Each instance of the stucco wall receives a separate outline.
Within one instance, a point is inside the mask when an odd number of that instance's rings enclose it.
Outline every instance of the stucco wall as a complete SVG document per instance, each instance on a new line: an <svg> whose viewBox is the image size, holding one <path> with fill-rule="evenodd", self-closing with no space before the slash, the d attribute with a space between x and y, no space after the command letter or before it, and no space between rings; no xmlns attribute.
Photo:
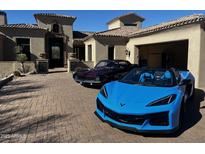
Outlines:
<svg viewBox="0 0 205 154"><path fill-rule="evenodd" d="M4 77L11 74L12 73L16 70L22 69L21 68L21 67L20 63L19 63L15 61L0 61L0 78ZM35 70L35 66L34 62L26 62L25 65L26 70L31 71Z"/></svg>
<svg viewBox="0 0 205 154"><path fill-rule="evenodd" d="M100 42L96 41L96 51L97 51L94 58L95 58L94 65L95 65L101 60L108 59L108 46L106 45L101 44Z"/></svg>
<svg viewBox="0 0 205 154"><path fill-rule="evenodd" d="M93 38L88 39L90 40L85 41L85 61L88 61L88 45L92 45L92 59L94 66L101 60L107 59L108 57L108 46L103 44L99 42Z"/></svg>
<svg viewBox="0 0 205 154"><path fill-rule="evenodd" d="M3 60L16 60L16 45L15 40L14 42L11 38L5 37L4 36L3 47Z"/></svg>
<svg viewBox="0 0 205 154"><path fill-rule="evenodd" d="M95 54L94 56L96 49L96 43L95 39L92 38L86 41L85 42L85 61L89 61L88 58L88 46L91 45L92 47L92 59L93 63L95 59Z"/></svg>
<svg viewBox="0 0 205 154"><path fill-rule="evenodd" d="M0 15L0 25L4 25L7 24L7 19L5 18L8 18L4 15Z"/></svg>
<svg viewBox="0 0 205 154"><path fill-rule="evenodd" d="M16 46L15 42L10 38L4 35L1 35L0 33L0 60L15 60L16 56L16 50L15 46Z"/></svg>
<svg viewBox="0 0 205 154"><path fill-rule="evenodd" d="M122 46L118 45L115 45L114 48L114 59L119 59L126 60L126 52L125 54L126 46L124 45L120 45Z"/></svg>
<svg viewBox="0 0 205 154"><path fill-rule="evenodd" d="M84 61L82 62L90 68L93 68L94 67L94 63L91 61Z"/></svg>
<svg viewBox="0 0 205 154"><path fill-rule="evenodd" d="M37 20L37 23L39 27L44 28L50 31L51 31L51 24L46 24L43 22L39 20Z"/></svg>
<svg viewBox="0 0 205 154"><path fill-rule="evenodd" d="M45 39L40 37L33 37L30 39L30 43L31 51L30 49L31 53L31 59L33 59L33 60L37 58L39 58L39 57L41 53L45 53Z"/></svg>
<svg viewBox="0 0 205 154"><path fill-rule="evenodd" d="M68 38L67 42L68 40L68 44L67 44L69 48L68 51L71 52L72 52L73 48L73 26L71 25L63 25L63 31L64 33Z"/></svg>
<svg viewBox="0 0 205 154"><path fill-rule="evenodd" d="M181 28L176 28L169 31L163 32L158 33L147 36L135 38L130 39L127 45L127 49L129 49L131 54L130 58L127 59L132 63L138 63L138 51L139 51L136 46L139 45L151 44L155 43L166 42L181 40L189 40L188 53L188 69L194 74L196 81L196 87L198 87L202 84L200 82L199 84L199 79L200 69L199 71L200 66L200 62L201 42L201 29L199 24L195 24L197 25L192 25L184 26Z"/></svg>
<svg viewBox="0 0 205 154"><path fill-rule="evenodd" d="M199 82L201 87L205 87L205 33L203 29L201 29L201 47L200 51L201 50L200 54L200 58L199 73Z"/></svg>
<svg viewBox="0 0 205 154"><path fill-rule="evenodd" d="M43 30L25 29L11 29L3 28L5 29L0 29L1 32L8 36L15 42L16 42L16 38L30 38L30 46L31 56L31 60L36 60L34 59L39 58L39 54L41 53L45 53L45 32L47 32ZM6 52L10 52L10 54L15 53L14 51L3 51ZM6 47L6 49L11 46L8 45L8 47Z"/></svg>
<svg viewBox="0 0 205 154"><path fill-rule="evenodd" d="M92 45L92 60L94 63L95 66L100 60L108 59L108 47L110 46L114 46L114 59L126 59L125 51L126 49L126 44L128 40L127 38L109 37L99 37L99 36L96 38L91 38L87 40L84 42L85 46L85 61L88 61L88 45Z"/></svg>
<svg viewBox="0 0 205 154"><path fill-rule="evenodd" d="M120 20L115 20L117 21L114 21L109 24L108 25L108 29L112 29L121 27L123 24Z"/></svg>
<svg viewBox="0 0 205 154"><path fill-rule="evenodd" d="M72 21L68 19L69 20L55 18L49 17L43 17L43 16L38 19L37 18L37 22L39 26L40 27L48 29L50 31L52 31L52 25L56 23L57 22L60 26L60 33L61 33L67 36L68 40L67 38L67 44L66 49L68 52L72 52L73 48L73 23Z"/></svg>

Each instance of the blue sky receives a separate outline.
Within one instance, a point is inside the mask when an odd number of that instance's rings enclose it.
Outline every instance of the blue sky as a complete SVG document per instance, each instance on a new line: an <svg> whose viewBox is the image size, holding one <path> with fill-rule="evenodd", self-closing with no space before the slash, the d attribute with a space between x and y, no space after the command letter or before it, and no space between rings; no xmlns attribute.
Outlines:
<svg viewBox="0 0 205 154"><path fill-rule="evenodd" d="M41 12L45 13L53 13L69 15L78 17L74 24L74 30L89 31L100 31L108 29L106 23L117 16L125 14L125 13L134 12L139 15L144 17L146 19L143 24L143 27L145 27L157 24L161 22L172 20L182 16L201 13L205 14L205 11L195 11L197 10L191 11L192 10L186 11L142 11L144 10L134 11L130 10L128 11L124 10L110 11L107 10L103 11L86 11L88 10L82 11L69 11L65 10L53 11L55 10L49 11L44 11L46 10L40 11L41 10L35 11L30 10L28 11L23 10L21 11L13 11L9 10L11 11L5 11L7 14L9 23L35 23L35 20L32 14Z"/></svg>

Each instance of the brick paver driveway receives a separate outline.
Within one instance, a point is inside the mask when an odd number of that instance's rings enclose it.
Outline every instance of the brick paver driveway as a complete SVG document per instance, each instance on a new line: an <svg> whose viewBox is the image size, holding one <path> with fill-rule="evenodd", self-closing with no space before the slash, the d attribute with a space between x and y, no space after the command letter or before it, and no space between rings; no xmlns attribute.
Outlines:
<svg viewBox="0 0 205 154"><path fill-rule="evenodd" d="M146 136L123 131L112 127L105 123L102 123L93 113L95 110L95 97L98 91L99 90L86 88L79 85L74 82L71 75L65 72L60 72L56 73L52 73L45 75L32 75L20 78L11 82L11 83L0 90L0 141L3 142L205 142L205 118L203 117L205 114L203 98L204 100L204 93L200 90L196 90L196 97L195 101L189 104L187 115L190 118L185 123L184 129L180 133L169 136L146 135Z"/></svg>

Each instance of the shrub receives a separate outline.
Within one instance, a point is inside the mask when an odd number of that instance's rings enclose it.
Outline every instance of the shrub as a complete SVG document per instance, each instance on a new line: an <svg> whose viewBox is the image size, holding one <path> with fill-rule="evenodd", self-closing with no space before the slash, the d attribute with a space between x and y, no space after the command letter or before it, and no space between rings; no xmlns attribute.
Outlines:
<svg viewBox="0 0 205 154"><path fill-rule="evenodd" d="M13 72L14 76L20 77L21 75L22 74L18 71L15 71Z"/></svg>
<svg viewBox="0 0 205 154"><path fill-rule="evenodd" d="M27 58L26 54L20 53L18 53L16 57L16 60L21 63L21 68L22 66L23 73L25 73L25 68L24 63L27 59Z"/></svg>

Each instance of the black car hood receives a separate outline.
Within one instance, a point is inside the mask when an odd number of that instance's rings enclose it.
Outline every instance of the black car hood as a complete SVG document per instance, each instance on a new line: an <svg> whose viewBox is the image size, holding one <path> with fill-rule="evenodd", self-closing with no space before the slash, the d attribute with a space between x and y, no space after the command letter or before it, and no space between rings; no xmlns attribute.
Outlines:
<svg viewBox="0 0 205 154"><path fill-rule="evenodd" d="M98 67L100 68L95 68L88 70L83 70L76 73L79 77L80 76L91 78L96 78L94 77L105 75L113 70L112 68L106 67Z"/></svg>

